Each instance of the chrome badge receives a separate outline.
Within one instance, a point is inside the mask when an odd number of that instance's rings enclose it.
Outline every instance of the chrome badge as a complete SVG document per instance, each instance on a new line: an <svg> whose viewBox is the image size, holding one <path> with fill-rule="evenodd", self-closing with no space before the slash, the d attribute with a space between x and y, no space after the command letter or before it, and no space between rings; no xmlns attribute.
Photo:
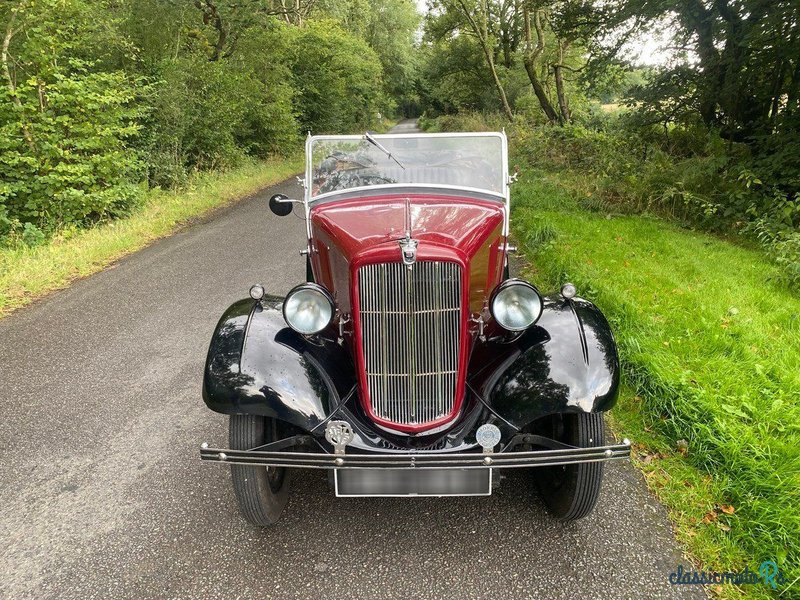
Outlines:
<svg viewBox="0 0 800 600"><path fill-rule="evenodd" d="M325 432L325 437L328 442L334 446L335 454L344 454L346 445L353 441L354 435L352 428L346 421L331 421L326 425Z"/></svg>
<svg viewBox="0 0 800 600"><path fill-rule="evenodd" d="M415 263L418 244L418 241L410 238L411 237L407 237L400 240L399 244L402 254L403 264L409 267L409 268Z"/></svg>
<svg viewBox="0 0 800 600"><path fill-rule="evenodd" d="M491 453L496 445L501 441L501 430L495 425L487 422L479 427L476 432L476 440L482 447L485 453Z"/></svg>

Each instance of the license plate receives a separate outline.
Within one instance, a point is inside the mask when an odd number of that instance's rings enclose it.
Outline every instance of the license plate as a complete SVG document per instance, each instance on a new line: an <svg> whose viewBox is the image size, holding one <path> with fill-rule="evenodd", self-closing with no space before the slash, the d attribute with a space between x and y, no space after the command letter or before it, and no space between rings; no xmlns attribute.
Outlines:
<svg viewBox="0 0 800 600"><path fill-rule="evenodd" d="M487 496L491 494L492 469L418 469L380 468L378 469L335 469L335 478L336 496L341 497L454 496Z"/></svg>

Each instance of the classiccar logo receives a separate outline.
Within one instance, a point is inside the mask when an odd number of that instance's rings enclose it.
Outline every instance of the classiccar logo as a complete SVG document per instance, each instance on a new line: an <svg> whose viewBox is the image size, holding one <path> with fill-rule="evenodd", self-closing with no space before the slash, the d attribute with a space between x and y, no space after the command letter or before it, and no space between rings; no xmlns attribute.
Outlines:
<svg viewBox="0 0 800 600"><path fill-rule="evenodd" d="M777 563L773 560L766 560L760 564L757 574L748 567L738 572L702 572L684 570L683 565L679 565L676 571L669 574L669 582L674 585L687 584L706 585L721 584L750 585L762 583L769 586L773 589L785 584L786 580L780 572Z"/></svg>

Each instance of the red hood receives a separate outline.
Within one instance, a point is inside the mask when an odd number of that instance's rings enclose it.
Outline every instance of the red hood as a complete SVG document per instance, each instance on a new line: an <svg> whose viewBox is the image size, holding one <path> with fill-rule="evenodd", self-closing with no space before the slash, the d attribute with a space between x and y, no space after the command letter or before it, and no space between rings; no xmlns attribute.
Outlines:
<svg viewBox="0 0 800 600"><path fill-rule="evenodd" d="M411 235L414 239L441 244L460 250L470 258L486 238L503 220L503 207L500 203L447 197L407 196L389 196L324 204L314 208L311 215L313 229L320 229L329 235L343 253L350 257L354 257L366 249L378 244L395 241L403 237L406 232L407 201L410 205L411 219Z"/></svg>
<svg viewBox="0 0 800 600"><path fill-rule="evenodd" d="M503 240L502 233L504 206L499 202L447 196L413 195L391 195L332 202L316 206L311 210L312 237L316 251L313 263L316 279L333 293L342 312L349 310L347 295L350 267L368 254L381 251L391 261L401 261L398 240L405 236L407 216L410 207L412 238L419 241L418 258L457 260L467 266L470 274L470 304L475 313L502 276Z"/></svg>

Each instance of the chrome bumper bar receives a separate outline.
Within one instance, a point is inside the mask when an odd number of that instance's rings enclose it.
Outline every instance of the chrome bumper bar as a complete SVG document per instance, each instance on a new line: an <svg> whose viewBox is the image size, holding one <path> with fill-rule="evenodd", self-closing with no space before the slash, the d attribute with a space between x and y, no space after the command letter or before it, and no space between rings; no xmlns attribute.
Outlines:
<svg viewBox="0 0 800 600"><path fill-rule="evenodd" d="M513 468L561 465L588 462L596 462L628 458L630 454L630 442L621 444L587 448L566 448L562 449L499 453L423 453L363 454L341 454L225 449L210 448L205 444L201 447L200 456L204 461L261 466L324 469L366 469L389 468L430 469L452 468L456 469Z"/></svg>

